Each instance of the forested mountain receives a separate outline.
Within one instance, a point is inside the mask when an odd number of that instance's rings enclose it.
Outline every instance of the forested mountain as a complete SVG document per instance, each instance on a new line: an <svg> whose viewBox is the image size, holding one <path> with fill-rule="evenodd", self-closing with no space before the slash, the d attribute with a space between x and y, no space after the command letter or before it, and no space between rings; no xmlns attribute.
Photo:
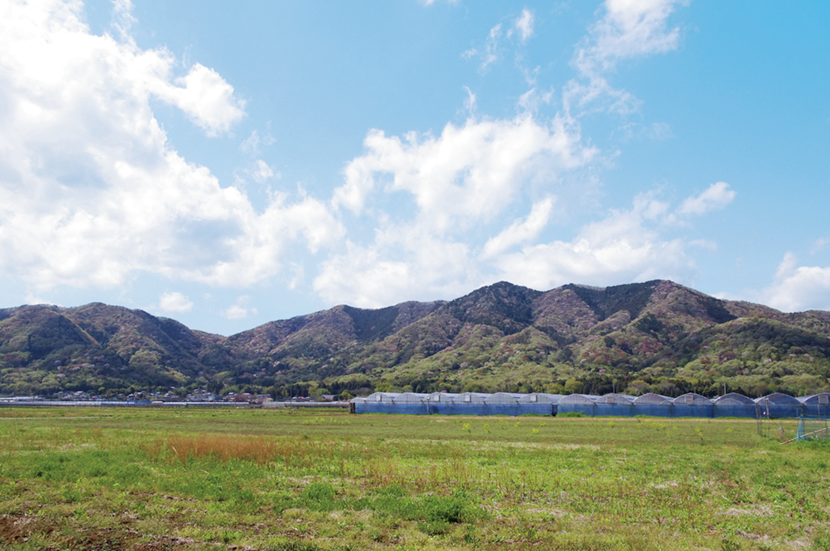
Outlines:
<svg viewBox="0 0 830 551"><path fill-rule="evenodd" d="M0 310L0 392L45 395L64 390L82 390L114 395L134 389L207 388L213 391L266 391L278 396L349 392L364 393L376 389L425 391L449 390L647 393L653 391L674 396L691 390L712 396L726 389L759 396L776 390L796 394L819 392L830 387L830 313L817 311L788 314L757 304L719 300L667 280L600 288L570 285L542 292L504 282L482 288L450 302L410 302L375 310L341 307L271 323L228 337L191 330L175 321L120 307L93 303L82 307L26 306Z"/></svg>

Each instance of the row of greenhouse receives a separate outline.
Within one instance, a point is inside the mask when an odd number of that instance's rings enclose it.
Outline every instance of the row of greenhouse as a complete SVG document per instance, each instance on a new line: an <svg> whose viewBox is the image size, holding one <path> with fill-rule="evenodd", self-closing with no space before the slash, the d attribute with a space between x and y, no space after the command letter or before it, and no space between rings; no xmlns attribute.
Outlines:
<svg viewBox="0 0 830 551"><path fill-rule="evenodd" d="M830 392L800 397L777 393L754 399L733 392L711 399L695 393L688 393L674 398L652 393L636 397L622 394L590 395L577 394L565 395L538 393L521 394L500 392L492 394L469 392L459 394L440 392L431 394L378 392L364 398L351 399L353 413L378 413L424 415L434 414L453 415L559 415L567 413L576 413L588 416L637 416L717 418L724 417L763 418L830 417Z"/></svg>

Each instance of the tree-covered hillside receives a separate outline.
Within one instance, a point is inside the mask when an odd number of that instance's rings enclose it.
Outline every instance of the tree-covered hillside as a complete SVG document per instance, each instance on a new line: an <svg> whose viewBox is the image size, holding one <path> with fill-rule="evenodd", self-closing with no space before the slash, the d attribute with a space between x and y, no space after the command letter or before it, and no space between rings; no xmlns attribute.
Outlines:
<svg viewBox="0 0 830 551"><path fill-rule="evenodd" d="M478 290L450 302L409 302L372 311L344 306L287 320L277 321L228 337L193 331L175 321L120 307L92 304L77 308L30 306L0 310L0 392L48 395L59 391L82 390L111 396L138 390L205 388L215 392L266 391L277 397L329 393L364 393L377 389L424 392L442 390L589 392L660 393L674 396L691 390L712 396L726 389L756 396L776 391L802 395L830 388L830 312L786 314L761 305L720 300L665 280L602 288L569 285L542 292L502 282Z"/></svg>

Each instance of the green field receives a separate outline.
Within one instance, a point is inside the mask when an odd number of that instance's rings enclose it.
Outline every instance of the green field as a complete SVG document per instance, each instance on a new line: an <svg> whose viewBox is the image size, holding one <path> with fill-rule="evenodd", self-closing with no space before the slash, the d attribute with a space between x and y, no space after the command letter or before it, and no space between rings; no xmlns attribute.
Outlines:
<svg viewBox="0 0 830 551"><path fill-rule="evenodd" d="M338 411L147 409L0 409L0 545L12 549L212 549L223 548L291 550L344 549L656 549L830 549L829 445L817 443L779 445L779 436L794 435L795 422L773 427L774 438L760 438L753 420L592 419L540 417L437 417L353 415Z"/></svg>

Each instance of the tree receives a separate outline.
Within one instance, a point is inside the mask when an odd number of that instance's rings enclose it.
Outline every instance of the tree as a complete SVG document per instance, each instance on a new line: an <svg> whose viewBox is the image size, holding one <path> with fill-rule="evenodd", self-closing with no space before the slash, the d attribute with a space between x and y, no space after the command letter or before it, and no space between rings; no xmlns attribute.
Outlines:
<svg viewBox="0 0 830 551"><path fill-rule="evenodd" d="M570 379L566 381L564 389L565 394L578 394L583 392L584 387L583 383L574 379Z"/></svg>

